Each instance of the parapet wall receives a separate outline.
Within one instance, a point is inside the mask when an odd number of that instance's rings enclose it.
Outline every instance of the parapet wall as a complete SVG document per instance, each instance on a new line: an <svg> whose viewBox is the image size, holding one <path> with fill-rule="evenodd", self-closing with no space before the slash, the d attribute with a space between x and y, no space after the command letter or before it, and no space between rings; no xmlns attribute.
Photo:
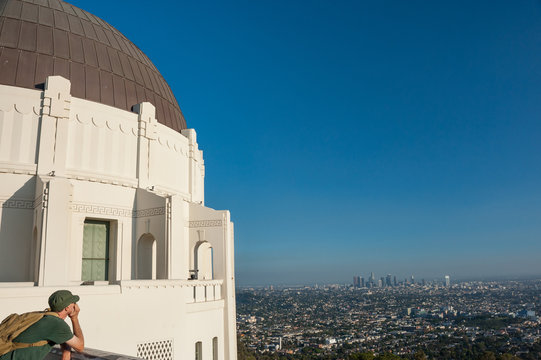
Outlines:
<svg viewBox="0 0 541 360"><path fill-rule="evenodd" d="M88 359L99 360L143 360L142 358L119 354L109 352L95 349L86 348L83 353L79 353L72 351L71 359L78 360L84 360ZM45 357L45 360L55 360L62 359L62 352L58 345L57 347L53 348L51 352Z"/></svg>
<svg viewBox="0 0 541 360"><path fill-rule="evenodd" d="M0 85L0 173L12 173L32 175L55 175L74 179L92 181L136 188L151 188L157 191L181 195L189 201L204 203L204 165L202 153L198 148L195 131L190 129L179 132L157 122L155 115L155 107L150 103L142 103L135 107L136 113L70 96L70 81L58 76L48 77L45 91Z"/></svg>

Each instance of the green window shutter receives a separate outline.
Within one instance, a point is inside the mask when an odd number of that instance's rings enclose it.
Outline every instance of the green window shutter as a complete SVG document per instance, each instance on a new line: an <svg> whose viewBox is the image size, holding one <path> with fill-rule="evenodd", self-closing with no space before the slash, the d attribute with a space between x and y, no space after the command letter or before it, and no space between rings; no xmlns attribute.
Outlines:
<svg viewBox="0 0 541 360"><path fill-rule="evenodd" d="M108 280L109 256L109 222L86 220L84 224L83 245L82 268L82 281L103 281Z"/></svg>

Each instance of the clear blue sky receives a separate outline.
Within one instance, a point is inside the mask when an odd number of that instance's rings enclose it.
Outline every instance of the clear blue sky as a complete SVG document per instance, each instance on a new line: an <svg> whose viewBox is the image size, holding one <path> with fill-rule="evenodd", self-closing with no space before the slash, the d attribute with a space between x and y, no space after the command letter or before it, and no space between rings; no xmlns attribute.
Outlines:
<svg viewBox="0 0 541 360"><path fill-rule="evenodd" d="M238 285L256 284L350 282L353 275L366 275L373 270L379 277L391 272L400 278L414 274L416 278L510 276L541 275L541 1L318 1L314 0L178 1L74 0L70 2L105 19L120 30L150 57L172 88L191 128L195 128L206 160L206 205L219 209L230 209L236 229L236 269Z"/></svg>

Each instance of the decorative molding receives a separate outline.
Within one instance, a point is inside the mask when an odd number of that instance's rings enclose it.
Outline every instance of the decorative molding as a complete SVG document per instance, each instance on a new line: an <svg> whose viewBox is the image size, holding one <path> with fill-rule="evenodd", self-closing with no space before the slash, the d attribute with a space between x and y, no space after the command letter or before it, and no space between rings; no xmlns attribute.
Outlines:
<svg viewBox="0 0 541 360"><path fill-rule="evenodd" d="M15 103L7 101L8 102L0 102L0 111L7 113L13 110L18 113L22 115L27 115L33 112L36 115L40 115L41 110L41 106L36 106L32 104L26 102L20 103Z"/></svg>
<svg viewBox="0 0 541 360"><path fill-rule="evenodd" d="M133 106L133 111L138 114L138 135L144 137L150 140L154 140L156 137L156 124L158 123L156 117L156 109L154 105L149 102L142 102Z"/></svg>
<svg viewBox="0 0 541 360"><path fill-rule="evenodd" d="M69 207L72 211L80 213L86 213L102 215L108 216L129 217L135 218L157 216L165 214L165 207L160 207L145 209L137 210L135 211L131 209L123 208L110 207L98 205L90 204L78 203L74 203Z"/></svg>
<svg viewBox="0 0 541 360"><path fill-rule="evenodd" d="M110 216L129 217L133 217L134 211L130 209L122 208L109 207L97 205L78 203L74 203L70 206L70 210L80 213L86 213L102 215Z"/></svg>
<svg viewBox="0 0 541 360"><path fill-rule="evenodd" d="M43 99L42 114L58 118L69 118L71 105L71 93L70 95L71 81L60 76L47 76L45 84L45 89Z"/></svg>
<svg viewBox="0 0 541 360"><path fill-rule="evenodd" d="M92 121L91 119L93 125L98 128L102 128L105 127L107 121L104 119L96 117L92 117Z"/></svg>
<svg viewBox="0 0 541 360"><path fill-rule="evenodd" d="M169 134L160 134L158 133L156 140L159 145L164 148L166 148L171 151L174 152L178 153L185 157L188 157L188 152L187 145L182 145L178 139L170 138Z"/></svg>
<svg viewBox="0 0 541 360"><path fill-rule="evenodd" d="M47 209L48 207L49 187L50 183L48 181L45 185L44 189L43 187L42 200L42 207L43 209Z"/></svg>
<svg viewBox="0 0 541 360"><path fill-rule="evenodd" d="M121 175L114 176L110 176L106 174L97 172L89 173L78 169L70 168L66 171L66 175L70 178L76 180L93 182L133 188L137 188L137 179L135 178L122 177Z"/></svg>
<svg viewBox="0 0 541 360"><path fill-rule="evenodd" d="M10 111L14 110L20 113L28 111L28 104L30 104L31 110L35 115L41 115L41 97L43 92L39 90L22 88L17 86L4 85L0 85L0 111L10 112Z"/></svg>
<svg viewBox="0 0 541 360"><path fill-rule="evenodd" d="M209 227L221 227L223 223L222 220L196 220L194 221L189 221L189 228Z"/></svg>
<svg viewBox="0 0 541 360"><path fill-rule="evenodd" d="M28 103L15 103L14 106L15 111L19 113L19 114L26 115L33 111L33 105Z"/></svg>
<svg viewBox="0 0 541 360"><path fill-rule="evenodd" d="M157 341L137 344L137 357L142 359L163 360L171 360L174 358L173 353L173 340L160 340L162 341Z"/></svg>
<svg viewBox="0 0 541 360"><path fill-rule="evenodd" d="M25 175L36 175L37 164L33 163L27 163L8 161L0 161L0 173L22 174Z"/></svg>
<svg viewBox="0 0 541 360"><path fill-rule="evenodd" d="M158 207L154 208L145 209L134 211L134 217L138 218L139 217L148 217L153 216L164 215L165 213L165 207Z"/></svg>
<svg viewBox="0 0 541 360"><path fill-rule="evenodd" d="M2 202L1 207L4 208L20 209L27 210L33 210L34 208L34 201L32 200L16 199L6 199L6 200Z"/></svg>
<svg viewBox="0 0 541 360"><path fill-rule="evenodd" d="M171 197L168 197L166 203L166 218L169 223L171 222L172 218L172 212Z"/></svg>
<svg viewBox="0 0 541 360"><path fill-rule="evenodd" d="M76 120L80 123L84 125L88 124L92 121L92 117L89 115L82 113L77 113L74 115Z"/></svg>
<svg viewBox="0 0 541 360"><path fill-rule="evenodd" d="M4 169L0 169L0 173L12 174L23 175L32 175L30 176L36 175L36 171L34 170L22 170Z"/></svg>
<svg viewBox="0 0 541 360"><path fill-rule="evenodd" d="M77 122L83 125L92 125L98 128L102 128L106 127L108 130L113 132L118 131L124 134L133 136L137 136L137 127L128 120L124 119L119 120L115 119L103 119L100 117L105 116L101 114L95 117L85 113L81 112L75 114L74 117Z"/></svg>

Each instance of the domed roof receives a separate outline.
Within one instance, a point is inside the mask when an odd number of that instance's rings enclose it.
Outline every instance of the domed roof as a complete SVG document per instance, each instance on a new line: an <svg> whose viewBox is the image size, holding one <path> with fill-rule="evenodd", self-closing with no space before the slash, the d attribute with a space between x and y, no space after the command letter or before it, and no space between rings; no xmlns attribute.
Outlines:
<svg viewBox="0 0 541 360"><path fill-rule="evenodd" d="M101 19L62 0L0 0L0 84L36 89L45 82L46 77L52 75L60 75L71 80L71 92L73 96L101 103L130 111L133 105L147 100L156 107L156 117L159 122L177 131L186 128L186 123L179 106L169 86L156 68L144 53L116 29Z"/></svg>

